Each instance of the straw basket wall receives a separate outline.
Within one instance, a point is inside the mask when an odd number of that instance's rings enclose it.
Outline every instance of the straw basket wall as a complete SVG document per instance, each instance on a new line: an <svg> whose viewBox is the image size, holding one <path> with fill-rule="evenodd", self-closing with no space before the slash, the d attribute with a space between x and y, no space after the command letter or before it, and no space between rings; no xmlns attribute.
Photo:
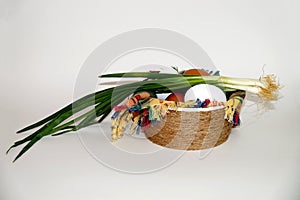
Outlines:
<svg viewBox="0 0 300 200"><path fill-rule="evenodd" d="M223 143L227 140L230 133L232 125L226 120L224 120L225 111L223 107L216 110L191 112L187 109L180 111L172 111L171 109L163 121L159 122L155 125L148 126L144 132L147 138L154 143L162 146L175 149L186 150L195 150L206 149L214 147L219 145Z"/></svg>

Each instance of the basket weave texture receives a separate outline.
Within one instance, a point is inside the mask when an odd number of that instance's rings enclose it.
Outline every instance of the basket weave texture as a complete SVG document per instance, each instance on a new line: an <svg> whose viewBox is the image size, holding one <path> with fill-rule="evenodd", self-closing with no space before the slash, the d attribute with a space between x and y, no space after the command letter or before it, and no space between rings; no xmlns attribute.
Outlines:
<svg viewBox="0 0 300 200"><path fill-rule="evenodd" d="M225 111L224 109L216 109L218 110L206 111L192 112L180 111L176 111L170 110L166 117L155 125L148 126L144 132L147 138L154 143L162 146L174 149L185 150L198 150L211 148L219 145L225 142L228 138L231 131L232 124L224 119Z"/></svg>

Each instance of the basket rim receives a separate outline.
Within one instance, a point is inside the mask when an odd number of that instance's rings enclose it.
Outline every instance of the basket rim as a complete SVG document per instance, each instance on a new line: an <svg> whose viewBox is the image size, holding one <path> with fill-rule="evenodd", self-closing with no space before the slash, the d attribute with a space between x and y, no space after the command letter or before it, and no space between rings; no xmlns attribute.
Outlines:
<svg viewBox="0 0 300 200"><path fill-rule="evenodd" d="M178 106L177 111L186 112L206 112L215 110L224 109L225 109L225 106L214 106L216 107L201 108L187 108L179 107ZM170 108L169 110L171 110Z"/></svg>

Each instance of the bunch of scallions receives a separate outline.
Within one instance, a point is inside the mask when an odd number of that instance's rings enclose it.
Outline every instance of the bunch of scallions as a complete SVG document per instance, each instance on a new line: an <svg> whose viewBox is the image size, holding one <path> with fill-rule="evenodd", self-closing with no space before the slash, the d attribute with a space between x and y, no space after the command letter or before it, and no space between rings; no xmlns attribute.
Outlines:
<svg viewBox="0 0 300 200"><path fill-rule="evenodd" d="M198 84L211 84L220 88L225 92L229 91L242 90L255 94L261 99L265 101L272 101L277 100L280 87L276 81L276 77L273 75L262 76L258 79L236 78L221 76L203 76L159 73L143 72L133 72L129 73L118 73L102 75L100 78L144 78L144 80L125 84L98 91L83 97L66 106L58 111L43 119L16 132L19 134L26 132L30 130L35 130L31 134L16 142L8 149L7 154L11 149L21 145L26 144L18 154L14 160L15 161L31 148L34 144L46 136L55 136L64 134L81 129L94 124L101 123L110 113L113 107L119 104L134 93L145 91L152 91L158 94L161 93L167 93L182 89L187 89Z"/></svg>

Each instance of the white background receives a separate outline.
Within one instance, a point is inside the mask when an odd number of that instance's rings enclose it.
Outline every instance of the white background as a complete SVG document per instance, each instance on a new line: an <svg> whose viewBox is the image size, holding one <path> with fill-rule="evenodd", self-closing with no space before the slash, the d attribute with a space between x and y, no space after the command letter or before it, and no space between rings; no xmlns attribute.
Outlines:
<svg viewBox="0 0 300 200"><path fill-rule="evenodd" d="M252 199L277 200L284 199L295 200L300 199L300 147L299 120L300 102L299 66L300 26L299 1L294 0L278 1L271 0L221 1L191 1L157 1L91 1L1 0L0 5L0 83L1 87L0 122L0 200L67 199L179 199ZM204 160L199 160L195 153L187 153L173 165L163 170L151 174L137 175L119 173L99 164L85 151L75 133L55 138L44 139L40 142L14 164L11 162L20 148L5 156L6 149L15 141L23 137L15 134L18 129L42 118L72 101L74 85L81 66L87 57L98 45L112 37L123 32L146 27L152 27L172 30L183 34L195 41L204 48L223 74L240 77L259 77L263 64L267 64L265 71L278 75L284 87L281 92L284 97L276 104L276 108L254 123L233 131L229 141L216 149Z"/></svg>

